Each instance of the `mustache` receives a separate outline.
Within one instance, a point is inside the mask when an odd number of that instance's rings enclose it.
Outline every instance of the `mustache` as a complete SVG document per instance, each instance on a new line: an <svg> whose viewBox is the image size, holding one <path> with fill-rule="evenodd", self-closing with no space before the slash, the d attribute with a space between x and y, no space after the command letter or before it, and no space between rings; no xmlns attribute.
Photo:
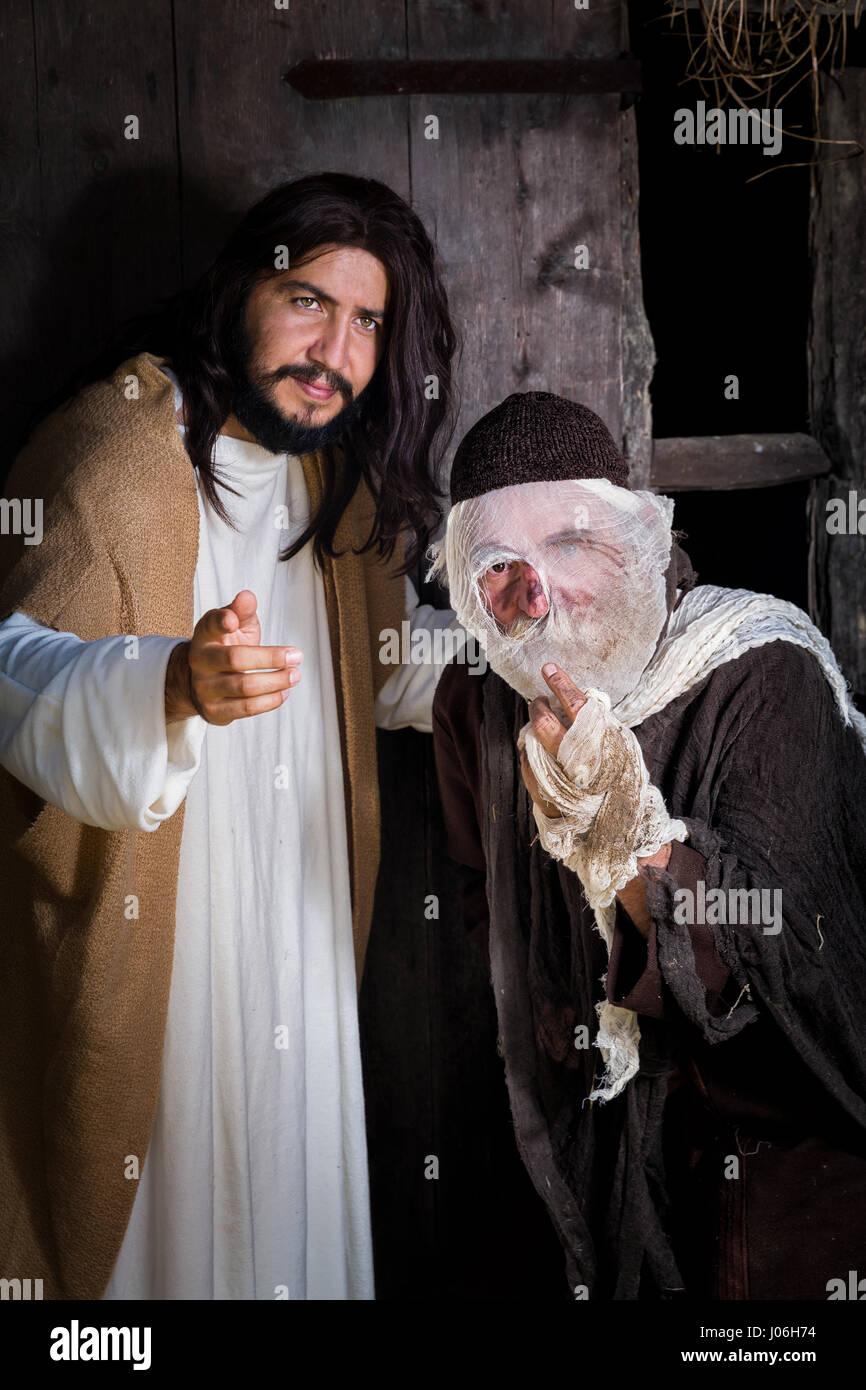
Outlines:
<svg viewBox="0 0 866 1390"><path fill-rule="evenodd" d="M291 378L308 383L324 384L339 392L349 404L354 398L354 392L350 383L338 373L325 368L312 365L299 364L282 366L262 379L264 383L276 384L287 378Z"/></svg>
<svg viewBox="0 0 866 1390"><path fill-rule="evenodd" d="M525 638L541 634L547 626L551 625L551 609L549 608L547 613L537 618L533 618L525 614L518 615L507 628L491 613L497 628L503 637L515 642L521 641ZM556 626L555 616L552 625Z"/></svg>

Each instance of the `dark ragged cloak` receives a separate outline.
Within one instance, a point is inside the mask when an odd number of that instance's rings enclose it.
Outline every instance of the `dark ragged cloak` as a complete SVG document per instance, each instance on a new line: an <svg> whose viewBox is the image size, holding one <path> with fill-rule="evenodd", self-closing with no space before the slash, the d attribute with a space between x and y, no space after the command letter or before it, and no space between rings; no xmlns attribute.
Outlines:
<svg viewBox="0 0 866 1390"><path fill-rule="evenodd" d="M781 1117L801 1136L816 1135L862 1158L866 1175L866 761L854 730L844 725L830 688L812 654L780 640L728 662L635 729L653 782L662 790L669 813L684 820L690 833L686 851L646 883L654 926L649 947L663 1002L658 1019L640 1012L641 1069L621 1095L605 1105L585 1100L602 1070L598 1050L574 1045L582 1025L593 1039L607 956L575 874L550 858L540 845L515 754L517 734L527 719L526 703L491 671L475 689L458 670L443 677L445 692L454 680L484 706L480 726L480 835L486 869L490 966L517 1146L564 1247L569 1285L595 1299L672 1298L690 1291L675 1244L666 1162L665 1122L670 1082L685 1052L699 1057L704 1075L722 1077L739 1035L754 1042L744 1107L757 1116L749 1132L760 1132L760 1114L773 1112L777 1093L800 1096L803 1113ZM710 888L782 889L783 930L770 936L753 924L707 926L718 963L730 975L719 1003L710 1006L692 929L674 921L674 892L698 876ZM838 1211L840 1228L852 1213ZM841 1273L828 1267L821 1280Z"/></svg>

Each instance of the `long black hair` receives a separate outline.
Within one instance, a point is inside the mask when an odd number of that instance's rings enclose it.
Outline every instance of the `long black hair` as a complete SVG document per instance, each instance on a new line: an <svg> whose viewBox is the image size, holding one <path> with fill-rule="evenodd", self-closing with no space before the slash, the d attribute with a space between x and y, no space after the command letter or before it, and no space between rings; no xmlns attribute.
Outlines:
<svg viewBox="0 0 866 1390"><path fill-rule="evenodd" d="M305 530L280 556L288 560L312 539L316 558L338 554L334 542L337 526L361 479L368 485L376 503L372 530L360 551L376 548L383 559L391 559L398 536L407 535L403 572L415 568L442 515L439 466L454 429L456 409L452 370L458 347L436 251L418 215L391 189L376 180L323 171L277 186L249 210L213 263L190 290L176 294L153 313L138 315L121 328L115 341L32 412L25 432L84 386L109 374L123 359L145 350L169 359L183 391L187 429L185 443L202 490L221 518L232 524L220 490L235 491L216 477L212 455L221 428L232 409L234 385L229 363L236 359L238 329L251 289L262 279L284 273L274 265L278 246L286 248L289 267L296 268L327 246L363 249L380 260L387 274L389 293L384 352L372 376L336 445L323 448L324 482L322 501Z"/></svg>

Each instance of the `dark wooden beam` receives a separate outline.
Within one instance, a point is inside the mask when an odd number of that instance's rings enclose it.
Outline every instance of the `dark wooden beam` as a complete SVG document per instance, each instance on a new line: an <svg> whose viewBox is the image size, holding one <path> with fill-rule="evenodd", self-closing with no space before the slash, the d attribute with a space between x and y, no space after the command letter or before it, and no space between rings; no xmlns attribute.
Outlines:
<svg viewBox="0 0 866 1390"><path fill-rule="evenodd" d="M557 93L574 95L622 92L634 96L641 91L641 64L636 60L630 58L613 60L539 59L518 60L504 59L478 60L401 60L305 59L284 73L284 80L308 100L429 93L462 94L516 93Z"/></svg>
<svg viewBox="0 0 866 1390"><path fill-rule="evenodd" d="M841 533L828 531L828 502L841 500L847 508L851 491L866 498L866 413L863 408L866 376L866 278L863 274L863 249L866 242L866 163L861 159L848 159L835 163L819 163L815 171L815 190L810 202L810 252L814 271L809 335L810 413L818 436L833 462L832 477L813 485L810 560L810 614L828 638L839 663L854 690L866 696L866 538L850 528ZM832 140L859 136L866 125L866 69L860 67L822 80L822 137Z"/></svg>
<svg viewBox="0 0 866 1390"><path fill-rule="evenodd" d="M710 436L654 439L650 484L663 492L760 488L818 477L830 472L831 464L817 440L806 434L783 434Z"/></svg>

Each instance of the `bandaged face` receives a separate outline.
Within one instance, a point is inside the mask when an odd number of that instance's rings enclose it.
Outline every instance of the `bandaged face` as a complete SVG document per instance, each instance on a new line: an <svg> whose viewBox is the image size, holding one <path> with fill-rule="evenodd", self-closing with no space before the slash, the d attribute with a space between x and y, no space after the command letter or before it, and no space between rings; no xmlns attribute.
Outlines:
<svg viewBox="0 0 866 1390"><path fill-rule="evenodd" d="M494 670L527 699L550 694L540 668L551 660L568 673L580 688L605 690L614 706L634 688L653 653L667 617L665 573L670 557L673 501L647 492L632 492L604 480L523 483L455 504L450 514L445 540L439 546L434 572L446 571L452 605L460 621L477 638Z"/></svg>

